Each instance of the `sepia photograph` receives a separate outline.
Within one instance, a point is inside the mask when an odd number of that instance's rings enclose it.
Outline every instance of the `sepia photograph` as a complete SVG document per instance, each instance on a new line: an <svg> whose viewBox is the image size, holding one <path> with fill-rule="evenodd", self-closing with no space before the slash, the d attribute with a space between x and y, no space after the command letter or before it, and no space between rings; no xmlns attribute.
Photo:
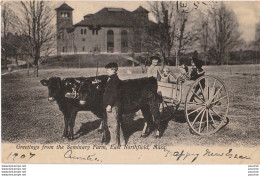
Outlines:
<svg viewBox="0 0 260 176"><path fill-rule="evenodd" d="M28 1L1 1L1 131L2 163L47 164L61 163L130 164L260 164L260 1L53 1L32 0Z"/></svg>

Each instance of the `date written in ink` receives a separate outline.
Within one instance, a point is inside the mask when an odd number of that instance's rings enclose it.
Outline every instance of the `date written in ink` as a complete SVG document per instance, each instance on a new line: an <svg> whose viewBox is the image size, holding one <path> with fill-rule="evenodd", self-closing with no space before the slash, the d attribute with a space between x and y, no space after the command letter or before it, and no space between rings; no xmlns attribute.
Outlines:
<svg viewBox="0 0 260 176"><path fill-rule="evenodd" d="M22 154L10 152L10 153L7 158L9 160L10 159L14 161L17 159L29 159L33 158L36 154L30 152L30 154L25 155L27 154Z"/></svg>

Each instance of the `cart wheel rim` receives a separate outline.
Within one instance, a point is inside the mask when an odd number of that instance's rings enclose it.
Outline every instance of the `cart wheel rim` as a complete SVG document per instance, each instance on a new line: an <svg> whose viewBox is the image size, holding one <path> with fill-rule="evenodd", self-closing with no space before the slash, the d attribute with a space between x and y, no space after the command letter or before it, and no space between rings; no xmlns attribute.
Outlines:
<svg viewBox="0 0 260 176"><path fill-rule="evenodd" d="M186 98L185 105L185 116L189 126L193 132L199 135L209 135L214 133L218 131L223 125L227 116L229 108L229 97L228 92L226 86L223 81L219 78L215 76L202 76L193 83L188 91Z"/></svg>

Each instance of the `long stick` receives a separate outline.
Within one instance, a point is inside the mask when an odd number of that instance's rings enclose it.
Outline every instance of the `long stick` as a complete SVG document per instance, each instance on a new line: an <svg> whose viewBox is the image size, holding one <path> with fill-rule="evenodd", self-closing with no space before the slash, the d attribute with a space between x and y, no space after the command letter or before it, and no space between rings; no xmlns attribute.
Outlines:
<svg viewBox="0 0 260 176"><path fill-rule="evenodd" d="M96 79L98 75L98 63L97 61L96 72Z"/></svg>

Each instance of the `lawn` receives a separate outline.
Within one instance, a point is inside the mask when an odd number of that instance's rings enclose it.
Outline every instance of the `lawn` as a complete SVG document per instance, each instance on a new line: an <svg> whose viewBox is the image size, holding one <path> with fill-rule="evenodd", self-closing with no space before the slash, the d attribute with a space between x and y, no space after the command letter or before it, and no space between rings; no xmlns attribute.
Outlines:
<svg viewBox="0 0 260 176"><path fill-rule="evenodd" d="M119 66L125 67L127 66L131 66L132 62L128 60L124 57L120 55L116 54L94 54L96 55L88 54L80 54L76 55L67 55L47 58L40 66L40 67L45 69L46 68L83 68L96 67L97 63L99 64L99 67L103 67L107 64L111 62L117 62Z"/></svg>
<svg viewBox="0 0 260 176"><path fill-rule="evenodd" d="M101 121L90 112L79 112L76 121L74 131L81 135L73 141L68 141L61 138L64 126L63 117L56 103L47 101L47 88L40 84L41 79L53 76L66 77L74 77L95 75L96 71L95 68L85 68L83 69L48 69L40 70L38 78L33 77L27 78L26 71L7 74L2 76L2 142L21 143L71 143L76 144L81 143L94 144L99 144L101 135L96 129ZM229 124L218 132L210 136L198 136L190 133L188 124L185 121L183 108L180 108L175 115L175 119L168 122L167 127L162 138L156 140L153 134L146 138L140 138L141 132L143 125L143 118L140 111L135 114L124 116L132 130L129 140L129 144L151 144L174 145L172 146L183 145L220 146L260 146L260 65L243 65L235 66L206 66L205 68L207 75L215 75L221 78L225 83L228 88L230 96L230 108L228 116L230 120ZM141 67L125 67L119 69L119 77L122 79L128 79L147 76L142 73ZM99 74L105 74L105 69L99 69ZM173 72L177 72L177 68L171 67Z"/></svg>

